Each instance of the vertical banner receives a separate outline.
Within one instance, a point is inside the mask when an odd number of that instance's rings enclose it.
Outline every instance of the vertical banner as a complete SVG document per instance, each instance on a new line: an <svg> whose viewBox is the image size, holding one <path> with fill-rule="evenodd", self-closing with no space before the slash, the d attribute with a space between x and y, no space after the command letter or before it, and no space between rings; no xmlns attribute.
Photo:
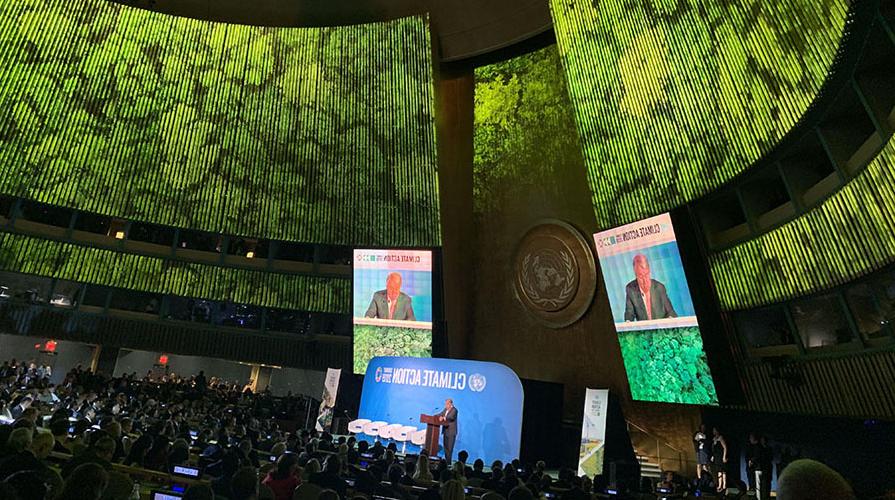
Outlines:
<svg viewBox="0 0 895 500"><path fill-rule="evenodd" d="M338 391L341 373L341 369L328 368L327 370L321 402L315 426L317 432L330 431L333 418L333 413Z"/></svg>
<svg viewBox="0 0 895 500"><path fill-rule="evenodd" d="M606 416L608 408L608 390L602 389L588 389L586 391L579 456L578 475L584 475L592 477L603 473L603 461L606 425Z"/></svg>

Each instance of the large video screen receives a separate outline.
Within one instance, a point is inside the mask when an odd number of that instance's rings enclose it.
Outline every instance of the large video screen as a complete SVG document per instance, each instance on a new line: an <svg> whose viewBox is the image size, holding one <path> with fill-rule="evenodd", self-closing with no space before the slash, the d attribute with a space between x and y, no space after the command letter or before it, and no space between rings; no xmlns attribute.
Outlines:
<svg viewBox="0 0 895 500"><path fill-rule="evenodd" d="M595 244L633 398L638 400L698 404L718 404L717 395L707 362L699 327L670 216L668 213L595 234Z"/></svg>
<svg viewBox="0 0 895 500"><path fill-rule="evenodd" d="M377 250L355 250L353 264L354 274L353 303L354 347L353 368L354 374L364 374L371 358L381 356L432 357L432 252L417 250Z"/></svg>

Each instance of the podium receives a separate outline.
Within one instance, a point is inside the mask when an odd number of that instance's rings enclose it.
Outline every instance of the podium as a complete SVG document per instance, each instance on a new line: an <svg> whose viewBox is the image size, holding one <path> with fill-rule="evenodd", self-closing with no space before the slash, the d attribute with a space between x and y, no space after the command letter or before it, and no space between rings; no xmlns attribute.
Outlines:
<svg viewBox="0 0 895 500"><path fill-rule="evenodd" d="M420 422L427 425L426 432L426 440L423 449L429 457L433 457L437 456L439 448L439 436L444 423L440 421L440 417L436 415L432 415L420 414Z"/></svg>

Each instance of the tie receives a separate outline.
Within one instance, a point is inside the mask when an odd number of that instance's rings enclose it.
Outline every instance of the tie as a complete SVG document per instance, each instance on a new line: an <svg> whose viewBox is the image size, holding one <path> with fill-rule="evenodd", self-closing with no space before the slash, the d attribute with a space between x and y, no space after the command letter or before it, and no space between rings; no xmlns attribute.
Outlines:
<svg viewBox="0 0 895 500"><path fill-rule="evenodd" d="M651 294L649 290L644 294L647 315L647 319L650 320L652 319L651 308Z"/></svg>
<svg viewBox="0 0 895 500"><path fill-rule="evenodd" d="M394 299L396 300L390 301L389 306L389 319L394 319L394 315L397 301L397 298Z"/></svg>

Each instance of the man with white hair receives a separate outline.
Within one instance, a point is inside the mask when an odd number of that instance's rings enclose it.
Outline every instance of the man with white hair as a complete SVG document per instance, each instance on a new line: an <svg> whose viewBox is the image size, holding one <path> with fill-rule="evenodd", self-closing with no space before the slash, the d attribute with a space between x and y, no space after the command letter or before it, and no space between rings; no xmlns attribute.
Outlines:
<svg viewBox="0 0 895 500"><path fill-rule="evenodd" d="M649 260L644 254L636 254L633 259L633 270L636 278L626 285L626 303L624 315L624 321L643 321L678 317L670 301L664 284L652 278Z"/></svg>
<svg viewBox="0 0 895 500"><path fill-rule="evenodd" d="M51 433L44 431L39 432L32 439L32 431L30 427L14 429L7 440L7 447L15 453L0 462L0 481L18 472L25 471L33 471L41 476L52 489L61 487L62 481L58 474L51 470L43 461L48 456L54 445L54 439Z"/></svg>

